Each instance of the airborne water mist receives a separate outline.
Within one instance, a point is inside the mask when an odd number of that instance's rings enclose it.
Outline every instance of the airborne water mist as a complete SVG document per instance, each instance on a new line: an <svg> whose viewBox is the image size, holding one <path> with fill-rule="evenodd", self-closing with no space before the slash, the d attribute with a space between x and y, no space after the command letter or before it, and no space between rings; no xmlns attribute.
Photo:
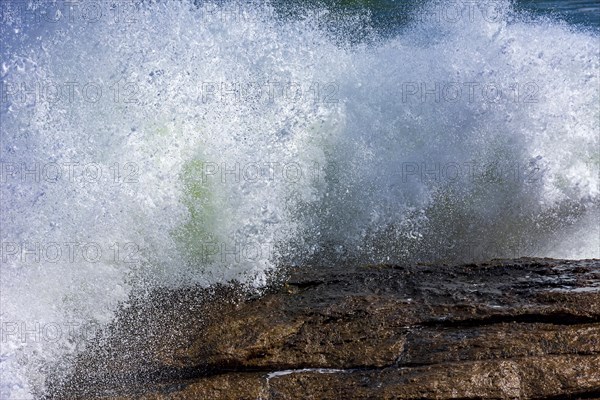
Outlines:
<svg viewBox="0 0 600 400"><path fill-rule="evenodd" d="M535 20L516 14L508 2L494 2L494 10L467 10L471 18L435 18L444 1L414 9L411 20L396 34L382 37L368 28L369 14L336 16L335 10L319 10L285 20L269 5L222 6L166 0L134 3L126 15L107 11L93 23L57 17L55 23L29 21L16 4L3 3L1 193L2 258L1 293L2 342L0 398L25 398L42 393L47 370L68 367L67 356L77 352L92 328L109 322L118 303L126 300L131 290L157 285L209 284L236 279L259 288L277 265L338 262L458 262L497 257L540 256L579 258L600 257L598 218L599 121L598 34L551 20ZM350 35L360 29L361 41Z"/></svg>

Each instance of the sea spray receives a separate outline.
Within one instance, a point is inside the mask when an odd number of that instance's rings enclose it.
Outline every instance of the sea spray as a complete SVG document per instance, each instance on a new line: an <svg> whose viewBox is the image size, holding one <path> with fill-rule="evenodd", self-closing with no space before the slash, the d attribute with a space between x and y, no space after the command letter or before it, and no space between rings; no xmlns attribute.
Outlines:
<svg viewBox="0 0 600 400"><path fill-rule="evenodd" d="M580 258L599 257L598 214L598 34L558 22L516 14L508 2L494 2L494 10L464 9L469 18L436 18L441 1L415 8L398 33L384 36L368 28L369 14L335 16L335 10L317 9L285 19L270 5L224 5L166 1L135 2L114 10L107 1L103 14L71 14L51 14L56 22L31 17L53 9L49 2L17 3L3 3L1 193L2 258L1 291L2 319L1 398L26 398L42 392L47 370L68 368L67 355L76 353L98 326L106 324L131 291L153 286L207 285L236 279L256 287L264 285L268 272L283 264L459 262L496 257L543 256Z"/></svg>

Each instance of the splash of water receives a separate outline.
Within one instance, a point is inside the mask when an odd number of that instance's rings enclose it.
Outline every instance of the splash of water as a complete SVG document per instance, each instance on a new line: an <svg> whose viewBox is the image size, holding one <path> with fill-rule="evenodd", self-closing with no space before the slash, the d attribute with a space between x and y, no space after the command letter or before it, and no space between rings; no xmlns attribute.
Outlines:
<svg viewBox="0 0 600 400"><path fill-rule="evenodd" d="M463 9L463 18L440 17L441 1L414 10L416 17L396 34L383 38L368 29L369 15L340 16L325 8L295 19L281 19L270 5L215 5L163 0L131 3L132 10L108 8L100 19L89 7L85 22L54 13L55 23L33 23L15 7L4 6L2 65L2 292L2 398L26 398L44 389L45 368L78 351L91 327L108 323L116 306L134 289L155 285L209 284L237 279L260 288L271 269L287 263L459 261L528 255L580 258L600 257L598 223L598 35L551 20L530 20L515 13L508 2L494 2L494 10ZM361 41L347 34L361 26Z"/></svg>

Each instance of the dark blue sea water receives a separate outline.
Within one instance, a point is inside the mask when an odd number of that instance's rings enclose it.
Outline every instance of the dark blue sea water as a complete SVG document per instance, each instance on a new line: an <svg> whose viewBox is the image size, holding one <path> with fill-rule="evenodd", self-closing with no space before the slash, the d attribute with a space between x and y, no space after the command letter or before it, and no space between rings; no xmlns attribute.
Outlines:
<svg viewBox="0 0 600 400"><path fill-rule="evenodd" d="M514 5L516 11L529 13L534 17L545 17L565 21L569 23L596 28L600 28L600 1L594 0L515 0ZM431 2L424 0L368 0L366 1L332 1L331 3L339 7L356 8L364 7L373 10L374 19L383 25L401 24L413 14L415 7ZM457 0L441 3L440 15L447 18L452 18L456 16L454 8L466 3L472 4L476 7L493 8L499 1L468 1Z"/></svg>
<svg viewBox="0 0 600 400"><path fill-rule="evenodd" d="M596 0L517 0L514 2L516 10L528 12L535 16L543 16L557 19L561 19L570 23L598 27L600 26L600 2ZM416 5L426 3L426 1L420 0L373 0L360 2L356 1L335 1L336 4L345 3L344 5L348 7L355 7L360 3L368 8L372 8L381 19L392 18L397 17L399 12L404 13L410 8ZM487 0L477 1L457 1L446 2L446 7L453 4L469 3L490 6L496 2Z"/></svg>
<svg viewBox="0 0 600 400"><path fill-rule="evenodd" d="M518 0L516 4L517 9L528 11L536 15L541 15L564 20L570 23L585 26L590 26L596 28L600 28L600 2L596 0L556 0L552 1L544 0Z"/></svg>

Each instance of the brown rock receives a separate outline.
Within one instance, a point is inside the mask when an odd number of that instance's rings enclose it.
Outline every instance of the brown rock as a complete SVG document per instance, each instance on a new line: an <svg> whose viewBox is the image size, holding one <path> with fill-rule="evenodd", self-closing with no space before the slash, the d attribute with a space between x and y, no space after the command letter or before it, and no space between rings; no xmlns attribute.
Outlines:
<svg viewBox="0 0 600 400"><path fill-rule="evenodd" d="M340 399L561 398L565 396L600 396L600 260L568 261L544 259L521 259L457 266L436 265L307 268L288 271L287 277L259 297L236 287L217 287L208 291L197 288L171 290L157 289L149 295L134 298L121 312L103 340L99 340L77 360L71 378L52 385L51 398L135 399Z"/></svg>

